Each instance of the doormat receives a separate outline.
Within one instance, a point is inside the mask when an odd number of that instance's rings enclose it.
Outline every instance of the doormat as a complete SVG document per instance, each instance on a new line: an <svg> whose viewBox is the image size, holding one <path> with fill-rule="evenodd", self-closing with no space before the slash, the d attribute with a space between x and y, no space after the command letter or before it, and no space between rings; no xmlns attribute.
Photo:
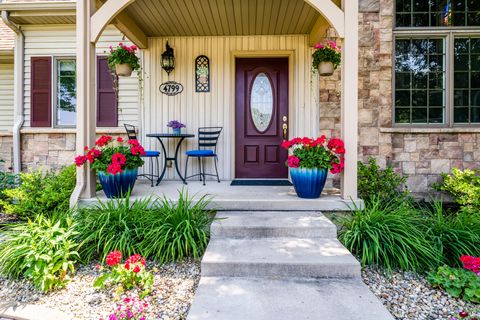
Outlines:
<svg viewBox="0 0 480 320"><path fill-rule="evenodd" d="M231 182L231 186L292 186L291 182L287 180L238 180L236 179Z"/></svg>

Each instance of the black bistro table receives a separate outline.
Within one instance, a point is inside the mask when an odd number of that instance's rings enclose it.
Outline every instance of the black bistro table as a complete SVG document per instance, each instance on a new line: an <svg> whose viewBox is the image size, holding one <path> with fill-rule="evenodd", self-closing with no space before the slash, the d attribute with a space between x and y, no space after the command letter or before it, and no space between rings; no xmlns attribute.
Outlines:
<svg viewBox="0 0 480 320"><path fill-rule="evenodd" d="M174 162L176 171L182 181L185 183L185 179L182 175L179 169L178 162L178 154L181 145L183 141L187 138L192 138L196 136L193 134L184 134L162 133L152 133L145 136L152 138L157 138L161 145L165 159L164 164L161 175L158 178L156 185L158 186L162 180L166 172L167 167L167 163L169 160ZM174 157L168 156L163 140L164 139L179 139L176 146L175 151Z"/></svg>

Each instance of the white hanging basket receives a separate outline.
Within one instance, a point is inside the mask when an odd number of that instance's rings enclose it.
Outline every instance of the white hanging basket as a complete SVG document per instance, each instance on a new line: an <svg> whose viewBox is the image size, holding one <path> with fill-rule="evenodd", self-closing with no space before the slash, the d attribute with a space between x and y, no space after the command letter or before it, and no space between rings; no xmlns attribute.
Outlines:
<svg viewBox="0 0 480 320"><path fill-rule="evenodd" d="M320 76L329 76L333 75L335 68L334 70L334 66L332 62L320 62L318 66L318 71Z"/></svg>
<svg viewBox="0 0 480 320"><path fill-rule="evenodd" d="M129 64L123 63L125 64L116 64L115 67L115 71L118 76L130 77L132 73L133 69L132 68Z"/></svg>

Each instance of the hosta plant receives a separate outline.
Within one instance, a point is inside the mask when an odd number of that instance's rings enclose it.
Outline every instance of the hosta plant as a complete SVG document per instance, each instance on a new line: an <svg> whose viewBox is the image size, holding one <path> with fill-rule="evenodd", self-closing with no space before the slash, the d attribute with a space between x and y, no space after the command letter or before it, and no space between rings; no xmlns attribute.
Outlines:
<svg viewBox="0 0 480 320"><path fill-rule="evenodd" d="M28 280L32 281L36 288L43 291L47 291L65 286L69 279L69 275L73 274L74 270L74 265L79 257L77 252L78 246L74 239L75 235L74 226L74 221L70 218L64 218L62 222L57 219L39 216L35 219L21 224L9 226L3 234L5 239L0 242L0 270L2 274L14 278L24 277Z"/></svg>
<svg viewBox="0 0 480 320"><path fill-rule="evenodd" d="M150 294L153 284L153 275L146 270L145 259L137 253L131 256L122 263L122 254L118 251L113 251L107 256L106 260L107 268L105 273L95 279L93 288L102 289L109 285L120 285L124 290L128 290L136 288L142 290L141 297L143 297Z"/></svg>

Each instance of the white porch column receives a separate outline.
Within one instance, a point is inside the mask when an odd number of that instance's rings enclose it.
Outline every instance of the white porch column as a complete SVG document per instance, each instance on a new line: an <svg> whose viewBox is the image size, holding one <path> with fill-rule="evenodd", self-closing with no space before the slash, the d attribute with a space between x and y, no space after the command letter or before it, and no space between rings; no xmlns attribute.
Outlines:
<svg viewBox="0 0 480 320"><path fill-rule="evenodd" d="M84 146L93 146L95 140L96 122L95 91L96 82L95 69L96 65L95 52L95 43L90 42L91 28L90 18L95 11L95 0L77 0L76 7L76 41L77 53L76 57L77 71L77 121L76 144L76 154L82 154ZM86 166L77 169L77 184L70 200L71 205L74 206L80 198L91 198L95 196L96 190L96 181L95 174Z"/></svg>
<svg viewBox="0 0 480 320"><path fill-rule="evenodd" d="M345 143L346 152L345 159L345 169L342 177L341 194L343 199L357 199L357 169L358 147L358 48L358 0L342 0L342 8L344 12L345 30L345 34L343 46L341 75L342 79L341 108L341 119L342 137Z"/></svg>

